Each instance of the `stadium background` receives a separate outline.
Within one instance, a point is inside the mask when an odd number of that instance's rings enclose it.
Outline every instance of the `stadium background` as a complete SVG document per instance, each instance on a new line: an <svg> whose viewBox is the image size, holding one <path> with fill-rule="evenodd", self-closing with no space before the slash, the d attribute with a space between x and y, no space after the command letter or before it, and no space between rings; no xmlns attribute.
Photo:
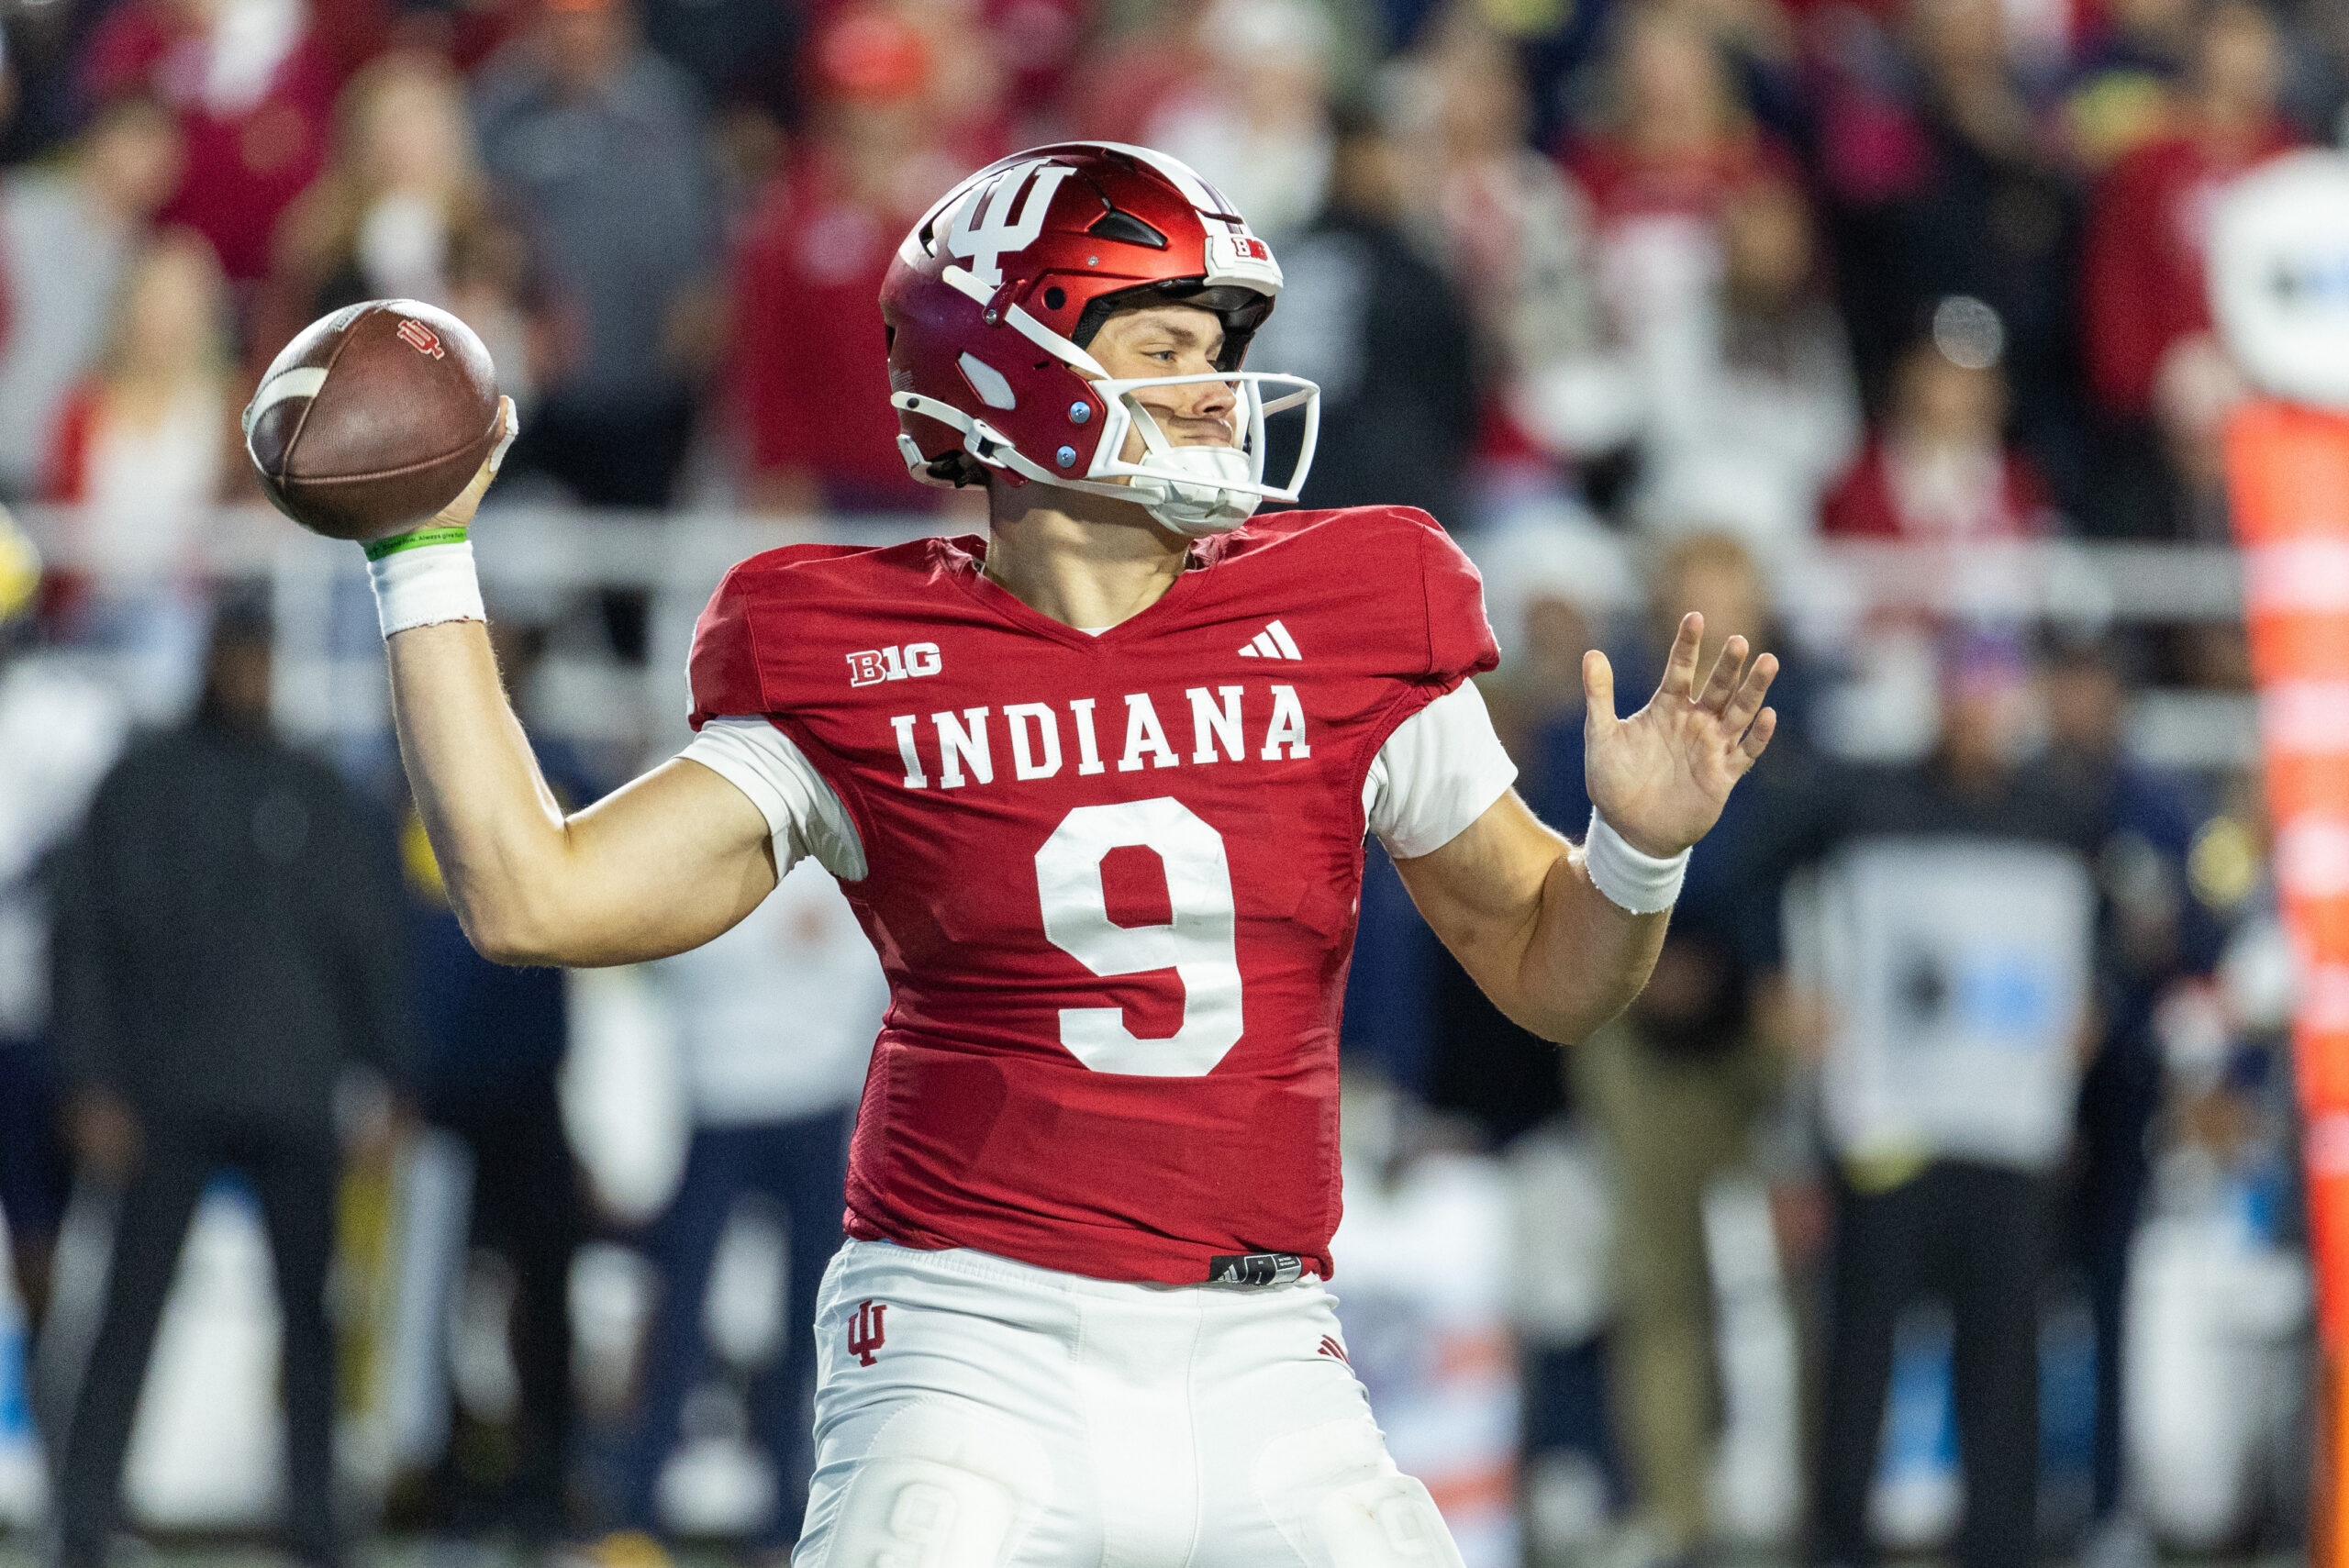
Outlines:
<svg viewBox="0 0 2349 1568"><path fill-rule="evenodd" d="M2216 195L2267 156L2342 136L2349 14L2324 0L8 0L0 114L0 491L50 562L39 603L6 656L74 692L70 721L32 736L53 767L0 780L76 802L134 728L174 723L195 699L213 606L265 589L274 616L273 718L376 801L389 836L406 813L358 552L305 537L260 506L236 448L235 410L291 331L334 304L395 294L443 303L483 333L527 429L476 537L526 719L589 794L682 744L684 645L722 567L773 542L976 529L971 506L911 484L893 447L874 294L903 228L959 173L1016 148L1072 134L1151 143L1191 161L1274 239L1289 284L1251 363L1319 380L1329 401L1308 503L1411 502L1442 517L1483 564L1505 661L1487 692L1538 810L1579 827L1575 656L1589 643L1645 672L1661 642L1653 600L1760 619L1787 659L1785 751L1820 771L1917 762L1960 727L2001 764L2125 773L2158 807L2105 821L2094 862L2109 1009L2051 1204L2040 1351L2043 1533L2059 1553L2294 1552L2305 1529L2310 1331L2285 1031L2291 986L2266 862L2254 706L2218 432L2249 388L2211 332L2199 251ZM1640 1561L1644 1518L1607 1370L1652 1298L1618 1288L1643 1242L1620 1191L1628 1122L1678 1123L1553 1062L1481 1008L1374 862L1348 1020L1349 1219L1336 1244L1350 1339L1400 1461L1434 1487L1472 1563ZM1829 1255L1820 1026L1785 1010L1739 925L1788 889L1742 887L1717 926L1733 1002L1648 1026L1712 1073L1763 1073L1705 1187L1714 1529L1766 1562L1800 1536ZM429 1130L351 1168L337 1279L343 1468L397 1543L508 1535L430 1525L449 1436L511 1418L517 1371L500 1340L514 1284L433 1197L450 1165ZM654 1288L643 1237L676 1184L690 1118L674 985L632 971L566 977L562 1122L584 1179L569 1293L581 1418L569 1532L593 1531L600 1463L626 1425ZM131 1457L132 1516L201 1552L255 1538L278 1485L270 1353L278 1323L251 1196L230 1180L208 1195L183 1261ZM668 1473L671 1522L712 1541L747 1529L773 1482L743 1440L743 1372L774 1354L785 1236L755 1204L729 1222L707 1317L718 1349ZM1922 1303L1901 1318L1875 1510L1887 1540L1931 1551L1955 1511L1947 1314ZM0 1551L34 1553L41 1486L15 1312L0 1324ZM50 1342L71 1340L105 1250L103 1203L78 1198L65 1221ZM7 806L0 862L25 889L72 812ZM1833 959L1791 918L1784 959L1797 979ZM460 1284L412 1289L436 1247Z"/></svg>

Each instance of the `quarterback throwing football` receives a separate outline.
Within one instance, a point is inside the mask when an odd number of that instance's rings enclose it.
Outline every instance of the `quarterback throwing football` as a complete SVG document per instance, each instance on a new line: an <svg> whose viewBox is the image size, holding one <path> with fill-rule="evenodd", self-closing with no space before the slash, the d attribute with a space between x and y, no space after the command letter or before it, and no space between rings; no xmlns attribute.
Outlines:
<svg viewBox="0 0 2349 1568"><path fill-rule="evenodd" d="M1400 1568L1459 1561L1425 1489L1395 1470L1348 1364L1325 1281L1340 1208L1337 1040L1367 830L1381 836L1427 921L1506 1014L1551 1040L1575 1041L1628 1003L1650 973L1687 854L1770 738L1772 660L1733 637L1701 673L1698 617L1683 622L1654 698L1619 720L1605 657L1587 655L1589 834L1575 846L1527 811L1471 678L1497 662L1475 571L1430 517L1401 507L1251 515L1298 495L1318 407L1311 384L1240 367L1282 284L1273 254L1220 195L1177 161L1141 148L1074 142L1007 158L948 192L905 239L880 300L905 460L927 482L986 487L990 535L879 548L793 545L735 566L702 617L691 656L694 744L588 811L562 816L501 692L466 543L379 551L374 570L404 759L456 909L481 951L506 962L596 966L691 949L735 924L805 855L841 879L893 987L854 1132L842 1247L819 1299L818 1458L797 1568L1077 1564ZM1264 475L1266 415L1299 411L1304 449L1284 484ZM445 540L470 521L495 461L423 536Z"/></svg>

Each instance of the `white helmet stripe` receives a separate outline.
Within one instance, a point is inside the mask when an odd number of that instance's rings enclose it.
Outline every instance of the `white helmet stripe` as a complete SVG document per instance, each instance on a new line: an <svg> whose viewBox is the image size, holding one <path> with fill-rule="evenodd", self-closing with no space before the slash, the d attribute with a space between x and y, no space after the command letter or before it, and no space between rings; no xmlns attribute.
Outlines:
<svg viewBox="0 0 2349 1568"><path fill-rule="evenodd" d="M1104 141L1093 145L1136 158L1156 170L1175 184L1178 190L1202 212L1223 214L1231 212L1229 203L1183 161L1154 150L1130 144Z"/></svg>

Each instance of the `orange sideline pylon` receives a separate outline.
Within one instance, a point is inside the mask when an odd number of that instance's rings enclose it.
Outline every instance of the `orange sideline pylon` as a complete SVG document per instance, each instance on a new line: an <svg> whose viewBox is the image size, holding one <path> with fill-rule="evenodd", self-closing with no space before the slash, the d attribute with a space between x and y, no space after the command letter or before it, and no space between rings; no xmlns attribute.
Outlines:
<svg viewBox="0 0 2349 1568"><path fill-rule="evenodd" d="M2233 418L2226 437L2229 490L2236 536L2243 550L2246 619L2260 703L2262 750L2281 913L2298 958L2301 985L2293 1028L2296 1091L2303 1120L2311 1262L2316 1279L2320 1341L2316 1467L2310 1561L2313 1568L2349 1568L2349 417L2273 401L2251 403Z"/></svg>

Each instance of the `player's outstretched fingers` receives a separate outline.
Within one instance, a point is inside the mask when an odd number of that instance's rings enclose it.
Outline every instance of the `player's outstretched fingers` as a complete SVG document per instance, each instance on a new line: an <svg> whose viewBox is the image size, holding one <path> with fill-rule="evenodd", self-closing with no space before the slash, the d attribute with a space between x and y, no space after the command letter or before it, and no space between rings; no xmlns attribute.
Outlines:
<svg viewBox="0 0 2349 1568"><path fill-rule="evenodd" d="M1776 716L1775 708L1764 707L1758 714L1746 732L1739 749L1749 766L1762 755L1775 731Z"/></svg>
<svg viewBox="0 0 2349 1568"><path fill-rule="evenodd" d="M1679 624L1658 689L1658 695L1675 695L1693 698L1698 662L1703 631L1703 619L1698 612L1686 614Z"/></svg>
<svg viewBox="0 0 2349 1568"><path fill-rule="evenodd" d="M1779 666L1775 654L1765 652L1753 661L1734 695L1723 710L1724 723L1731 735L1742 735L1754 720Z"/></svg>
<svg viewBox="0 0 2349 1568"><path fill-rule="evenodd" d="M1698 700L1704 708L1716 713L1723 711L1730 702L1744 672L1749 645L1743 635L1732 635L1724 645Z"/></svg>
<svg viewBox="0 0 2349 1568"><path fill-rule="evenodd" d="M1581 668L1586 698L1586 735L1600 734L1618 722L1613 689L1611 664L1602 651L1592 650L1586 652Z"/></svg>

